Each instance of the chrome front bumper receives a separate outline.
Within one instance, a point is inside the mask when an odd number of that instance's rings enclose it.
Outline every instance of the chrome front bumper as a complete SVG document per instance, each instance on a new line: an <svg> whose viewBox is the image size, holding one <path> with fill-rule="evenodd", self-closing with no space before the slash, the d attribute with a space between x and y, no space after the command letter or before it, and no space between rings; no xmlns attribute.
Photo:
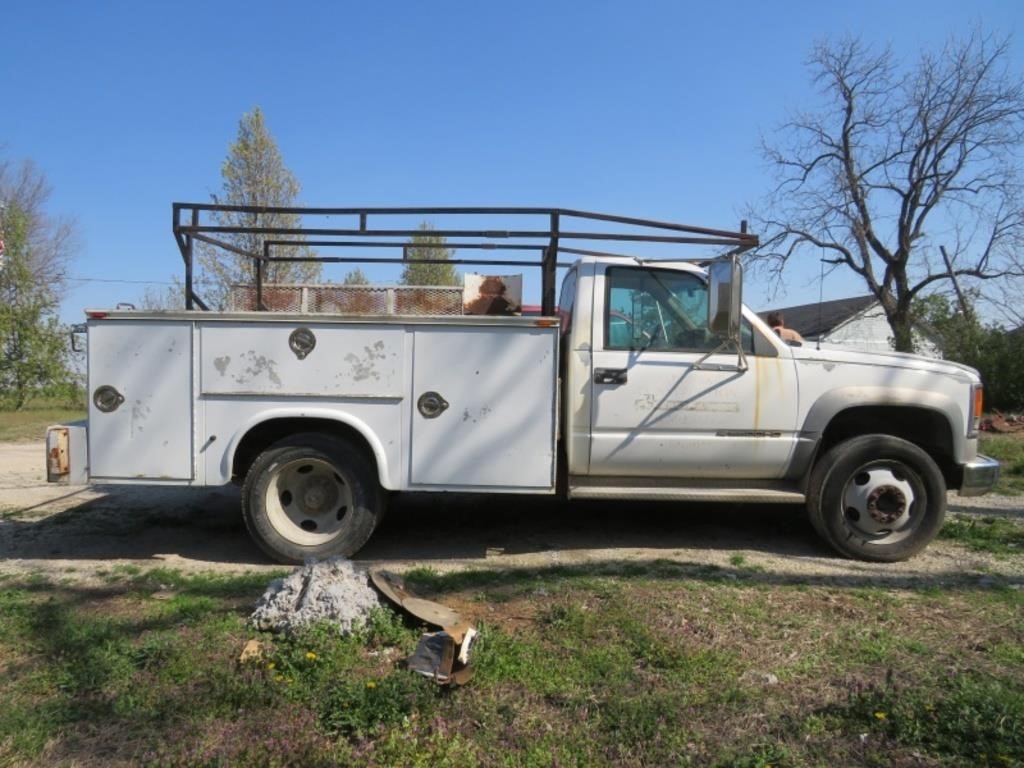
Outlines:
<svg viewBox="0 0 1024 768"><path fill-rule="evenodd" d="M959 490L959 496L978 496L989 492L996 484L999 477L1000 465L998 461L979 454L975 459L963 465L963 473L961 486Z"/></svg>

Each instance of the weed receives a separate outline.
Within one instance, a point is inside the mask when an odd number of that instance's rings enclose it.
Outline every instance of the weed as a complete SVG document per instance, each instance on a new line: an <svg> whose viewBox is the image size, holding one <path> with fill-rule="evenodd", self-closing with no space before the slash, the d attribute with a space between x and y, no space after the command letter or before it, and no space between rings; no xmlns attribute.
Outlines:
<svg viewBox="0 0 1024 768"><path fill-rule="evenodd" d="M437 686L423 677L400 670L378 680L351 679L340 681L326 689L317 702L320 721L327 732L362 738L379 733L387 728L401 725L415 712L428 716L438 696Z"/></svg>
<svg viewBox="0 0 1024 768"><path fill-rule="evenodd" d="M1024 435L990 435L983 436L979 447L982 452L1000 461L1001 467L1000 478L994 492L1011 495L1016 495L1024 493Z"/></svg>
<svg viewBox="0 0 1024 768"><path fill-rule="evenodd" d="M940 538L960 542L972 550L987 552L998 555L1005 555L1015 553L1024 553L1024 525L1008 519L988 517L982 518L957 516L949 518L939 533Z"/></svg>
<svg viewBox="0 0 1024 768"><path fill-rule="evenodd" d="M990 765L1009 764L1024 757L1024 730L1020 726L1024 721L1024 689L1020 683L971 673L940 679L933 690L898 691L893 684L853 693L846 704L832 709L831 713L848 728L877 734L895 742L923 749L940 758L953 759L966 765Z"/></svg>

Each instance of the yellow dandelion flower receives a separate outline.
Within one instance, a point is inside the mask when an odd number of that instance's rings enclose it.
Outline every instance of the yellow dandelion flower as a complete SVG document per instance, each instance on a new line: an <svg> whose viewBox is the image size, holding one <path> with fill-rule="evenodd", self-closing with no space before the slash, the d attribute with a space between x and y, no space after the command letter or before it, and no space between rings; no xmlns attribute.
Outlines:
<svg viewBox="0 0 1024 768"><path fill-rule="evenodd" d="M875 718L880 721L884 721L887 717L887 713L883 711L877 711L873 713Z"/></svg>
<svg viewBox="0 0 1024 768"><path fill-rule="evenodd" d="M305 658L310 661L313 661L317 659L317 654L314 652L310 651L305 654Z"/></svg>
<svg viewBox="0 0 1024 768"><path fill-rule="evenodd" d="M368 689L372 689L376 688L376 684L374 681L370 681L365 684Z"/></svg>

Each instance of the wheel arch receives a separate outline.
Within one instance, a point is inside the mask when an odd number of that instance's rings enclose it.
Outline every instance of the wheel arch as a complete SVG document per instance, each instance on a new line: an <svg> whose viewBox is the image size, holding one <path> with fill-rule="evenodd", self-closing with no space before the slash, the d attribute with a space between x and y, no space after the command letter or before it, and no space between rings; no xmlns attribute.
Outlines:
<svg viewBox="0 0 1024 768"><path fill-rule="evenodd" d="M958 487L960 467L957 456L957 442L954 437L954 429L945 411L924 405L893 404L892 403L850 406L834 414L822 430L817 444L816 459L836 445L851 438L863 435L877 434L893 436L907 441L922 449L933 459L940 469L948 487Z"/></svg>
<svg viewBox="0 0 1024 768"><path fill-rule="evenodd" d="M289 409L281 409L259 414L241 426L234 434L224 455L229 475L234 481L241 481L258 455L271 445L287 436L307 432L323 433L344 439L363 451L376 468L381 487L390 488L390 466L381 440L365 422L349 414L329 410L307 409L296 411Z"/></svg>

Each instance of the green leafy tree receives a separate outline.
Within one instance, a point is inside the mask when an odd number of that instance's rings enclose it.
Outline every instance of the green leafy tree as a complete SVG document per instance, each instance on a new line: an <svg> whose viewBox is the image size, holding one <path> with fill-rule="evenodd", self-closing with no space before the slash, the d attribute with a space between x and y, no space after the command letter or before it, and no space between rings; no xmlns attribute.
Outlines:
<svg viewBox="0 0 1024 768"><path fill-rule="evenodd" d="M430 222L422 222L419 226L419 232L410 238L407 250L407 261L399 281L406 286L461 286L462 279L453 264L445 264L423 263L423 260L450 260L455 249L447 248L447 239L434 233L435 228Z"/></svg>
<svg viewBox="0 0 1024 768"><path fill-rule="evenodd" d="M779 281L792 263L826 261L832 269L851 270L883 307L898 351L913 351L912 310L914 300L958 282L976 286L990 280L995 285L1023 275L1024 209L1019 175L1024 137L1024 78L1014 69L1007 40L975 33L936 52L924 52L914 64L905 67L889 50L873 50L856 39L824 42L814 47L808 63L822 99L816 108L796 114L763 148L778 180L773 193L749 215L763 235L761 245L749 258Z"/></svg>
<svg viewBox="0 0 1024 768"><path fill-rule="evenodd" d="M223 184L221 193L213 196L213 202L228 205L276 207L295 206L301 187L296 177L285 165L281 154L265 123L262 111L257 107L241 117L236 139L231 145L221 169ZM231 285L255 285L255 260L200 242L199 260L204 272L198 281L200 294L216 309L226 308ZM217 212L211 216L213 224L221 226L296 228L301 226L301 217L293 214L255 214L232 212ZM321 264L314 262L269 263L264 270L264 283L292 283L317 282L321 274ZM219 238L249 253L262 254L265 236L256 234L221 234ZM277 255L300 257L314 255L306 245L277 251ZM273 236L270 239L304 241L301 237Z"/></svg>
<svg viewBox="0 0 1024 768"><path fill-rule="evenodd" d="M20 408L34 395L72 397L76 379L69 370L67 338L58 320L57 310L68 264L77 248L75 221L50 215L47 210L51 189L44 175L29 161L16 163L0 155L0 237L5 243L5 252L0 263L0 406Z"/></svg>
<svg viewBox="0 0 1024 768"><path fill-rule="evenodd" d="M1024 409L1024 332L1008 333L1000 324L982 324L973 306L979 295L975 292L958 303L957 310L944 296L932 295L918 300L914 306L914 319L926 325L937 338L944 357L973 367L979 371L986 388L985 398L987 407L1002 410L1012 411Z"/></svg>
<svg viewBox="0 0 1024 768"><path fill-rule="evenodd" d="M349 271L348 271L343 280L343 285L352 285L356 286L367 285L369 284L369 280L360 268L356 267Z"/></svg>
<svg viewBox="0 0 1024 768"><path fill-rule="evenodd" d="M50 394L68 387L71 379L67 364L67 336L57 317L58 300L52 284L37 280L35 270L39 265L33 254L33 220L17 202L8 202L0 215L6 249L0 269L0 343L3 347L0 362L0 406L17 410L23 408L31 396L44 392Z"/></svg>

